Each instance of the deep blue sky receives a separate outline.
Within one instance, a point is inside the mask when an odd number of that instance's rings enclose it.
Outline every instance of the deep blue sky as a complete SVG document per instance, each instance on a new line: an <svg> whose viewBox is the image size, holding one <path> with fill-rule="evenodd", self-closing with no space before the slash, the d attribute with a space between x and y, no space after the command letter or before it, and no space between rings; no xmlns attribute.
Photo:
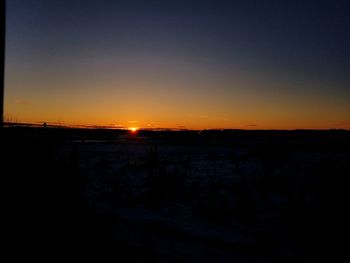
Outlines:
<svg viewBox="0 0 350 263"><path fill-rule="evenodd" d="M290 128L319 127L344 127L350 120L346 115L350 110L350 1L343 0L315 1L302 0L228 1L172 1L52 0L10 0L7 7L6 94L7 110L19 118L33 121L46 118L52 121L62 118L69 122L99 122L98 114L89 113L87 109L98 105L105 100L110 107L101 112L101 123L116 123L127 126L127 121L136 121L143 125L163 125L201 127L243 127L252 123L263 128L285 127ZM117 113L127 109L120 94L127 100L146 108L159 104L164 116L156 115L157 110L149 110L149 117L137 116L137 110L133 111L128 116ZM118 105L112 109L112 102L107 99L117 96ZM178 109L172 98L183 104L182 110ZM131 86L138 95L133 98L129 91ZM114 115L110 118L105 118L108 110ZM67 112L61 114L61 107L67 108ZM81 111L75 110L77 102ZM57 102L57 97L61 97L63 101ZM48 113L40 116L39 111ZM182 121L188 117L193 120ZM189 125L197 121L198 125ZM204 119L210 124L203 124Z"/></svg>

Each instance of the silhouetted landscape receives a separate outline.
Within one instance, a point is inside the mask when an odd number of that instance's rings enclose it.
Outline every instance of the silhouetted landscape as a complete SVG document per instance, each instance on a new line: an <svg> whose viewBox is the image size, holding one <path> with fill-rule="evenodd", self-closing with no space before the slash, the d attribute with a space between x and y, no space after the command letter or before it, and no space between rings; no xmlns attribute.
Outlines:
<svg viewBox="0 0 350 263"><path fill-rule="evenodd" d="M3 261L64 262L140 262L247 263L342 262L347 253L348 203L348 178L350 174L350 1L342 0L199 0L12 0L0 2L0 130L2 210Z"/></svg>
<svg viewBox="0 0 350 263"><path fill-rule="evenodd" d="M166 131L139 131L135 134L125 130L8 127L1 130L4 186L11 219L11 241L35 254L38 249L60 256L71 253L82 258L107 257L117 261L125 257L130 261L157 262L315 262L325 257L333 257L342 250L341 236L345 222L346 177L350 174L350 132L345 130L246 131L242 130Z"/></svg>

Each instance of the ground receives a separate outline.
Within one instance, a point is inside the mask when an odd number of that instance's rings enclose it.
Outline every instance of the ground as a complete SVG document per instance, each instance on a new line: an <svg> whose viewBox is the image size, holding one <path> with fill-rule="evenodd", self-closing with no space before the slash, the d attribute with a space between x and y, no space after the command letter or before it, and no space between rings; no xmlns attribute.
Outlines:
<svg viewBox="0 0 350 263"><path fill-rule="evenodd" d="M38 245L43 245L49 250L57 250L56 242L61 244L61 254L68 251L87 256L100 250L99 256L112 255L117 259L127 256L130 261L175 262L284 262L317 261L341 250L341 243L337 242L344 226L343 217L346 192L345 180L350 171L350 133L346 131L227 131L138 132L66 129L9 128L2 131L4 158L5 183L11 221L16 223L12 233L13 244L24 241L33 243L33 235L39 237Z"/></svg>

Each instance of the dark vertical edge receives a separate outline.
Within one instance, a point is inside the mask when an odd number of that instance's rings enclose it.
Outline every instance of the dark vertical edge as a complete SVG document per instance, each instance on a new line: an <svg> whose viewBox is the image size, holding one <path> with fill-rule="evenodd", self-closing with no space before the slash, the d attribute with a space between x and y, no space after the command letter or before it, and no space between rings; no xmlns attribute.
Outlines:
<svg viewBox="0 0 350 263"><path fill-rule="evenodd" d="M5 62L5 32L6 12L6 0L0 0L1 7L0 8L0 12L1 12L0 16L1 22L0 20L1 26L0 24L1 32L1 42L0 53L1 51L0 58L0 65L1 63L0 70L0 80L1 84L0 97L0 124L0 128L3 127L4 115L4 88Z"/></svg>

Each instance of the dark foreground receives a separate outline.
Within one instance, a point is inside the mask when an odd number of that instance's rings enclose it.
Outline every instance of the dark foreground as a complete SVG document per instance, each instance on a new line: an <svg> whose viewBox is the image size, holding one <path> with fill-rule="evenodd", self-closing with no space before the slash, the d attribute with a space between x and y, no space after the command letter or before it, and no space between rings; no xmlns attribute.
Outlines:
<svg viewBox="0 0 350 263"><path fill-rule="evenodd" d="M262 131L144 132L132 135L125 131L39 128L19 128L11 127L1 131L3 212L6 243L12 259L22 256L50 261L57 258L72 259L110 258L117 262L297 262L316 262L326 258L333 260L346 251L345 233L347 202L347 178L350 174L350 131Z"/></svg>

